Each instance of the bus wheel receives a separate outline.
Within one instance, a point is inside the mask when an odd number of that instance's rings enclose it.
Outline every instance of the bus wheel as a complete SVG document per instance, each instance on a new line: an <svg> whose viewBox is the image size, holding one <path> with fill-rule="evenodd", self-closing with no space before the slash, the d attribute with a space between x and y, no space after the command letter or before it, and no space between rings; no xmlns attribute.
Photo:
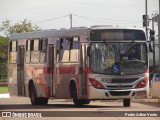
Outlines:
<svg viewBox="0 0 160 120"><path fill-rule="evenodd" d="M30 94L30 98L32 105L38 105L39 103L39 99L37 97L35 89L33 82L29 87Z"/></svg>
<svg viewBox="0 0 160 120"><path fill-rule="evenodd" d="M83 104L89 104L90 102L90 100L82 100Z"/></svg>
<svg viewBox="0 0 160 120"><path fill-rule="evenodd" d="M40 105L47 105L48 103L48 98L45 98L41 97L43 98L38 98L39 102L38 100L39 104Z"/></svg>
<svg viewBox="0 0 160 120"><path fill-rule="evenodd" d="M123 106L126 107L130 107L130 99L123 99Z"/></svg>
<svg viewBox="0 0 160 120"><path fill-rule="evenodd" d="M73 101L76 107L77 106L78 107L83 106L83 101L77 98L77 90L75 84L72 90L72 93Z"/></svg>

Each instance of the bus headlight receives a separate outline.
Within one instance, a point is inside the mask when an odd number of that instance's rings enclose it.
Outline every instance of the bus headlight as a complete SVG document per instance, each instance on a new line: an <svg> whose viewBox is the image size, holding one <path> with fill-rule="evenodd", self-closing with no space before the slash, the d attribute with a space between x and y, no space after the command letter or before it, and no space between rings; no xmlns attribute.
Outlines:
<svg viewBox="0 0 160 120"><path fill-rule="evenodd" d="M146 86L148 82L148 78L146 76L144 79L137 84L135 88L142 88Z"/></svg>
<svg viewBox="0 0 160 120"><path fill-rule="evenodd" d="M105 89L105 87L98 81L92 78L89 78L90 83L92 84L94 88L101 89Z"/></svg>

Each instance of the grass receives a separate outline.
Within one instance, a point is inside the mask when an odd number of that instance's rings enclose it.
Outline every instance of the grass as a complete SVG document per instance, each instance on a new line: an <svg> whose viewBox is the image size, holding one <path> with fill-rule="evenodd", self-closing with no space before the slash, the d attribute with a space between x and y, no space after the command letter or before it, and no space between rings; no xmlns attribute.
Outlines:
<svg viewBox="0 0 160 120"><path fill-rule="evenodd" d="M8 93L9 91L8 87L1 87L0 85L0 94Z"/></svg>

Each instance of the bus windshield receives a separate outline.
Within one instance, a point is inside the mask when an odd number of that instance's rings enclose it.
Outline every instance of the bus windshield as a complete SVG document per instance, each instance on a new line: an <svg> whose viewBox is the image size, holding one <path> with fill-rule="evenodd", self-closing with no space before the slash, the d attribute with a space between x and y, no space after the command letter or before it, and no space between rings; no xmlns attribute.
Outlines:
<svg viewBox="0 0 160 120"><path fill-rule="evenodd" d="M136 42L124 42L115 42L109 43L105 42L99 43L95 42L90 44L90 68L93 72L101 74L105 74L112 75L118 74L122 75L122 74L126 75L131 74L137 74L144 73L146 70L148 66L147 53L147 47L145 42L140 42L142 43Z"/></svg>

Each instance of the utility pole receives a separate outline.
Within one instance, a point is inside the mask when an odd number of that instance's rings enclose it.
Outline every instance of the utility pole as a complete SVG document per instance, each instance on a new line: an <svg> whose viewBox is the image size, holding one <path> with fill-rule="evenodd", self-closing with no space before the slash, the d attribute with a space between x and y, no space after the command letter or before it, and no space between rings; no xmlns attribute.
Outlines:
<svg viewBox="0 0 160 120"><path fill-rule="evenodd" d="M160 0L159 2L159 9L158 22L158 40L159 42L158 41L159 47L159 75L160 73Z"/></svg>
<svg viewBox="0 0 160 120"><path fill-rule="evenodd" d="M148 10L147 5L147 0L145 0L145 10L146 14L145 12L146 16L145 18L146 24L146 35L148 41L148 15L147 8Z"/></svg>
<svg viewBox="0 0 160 120"><path fill-rule="evenodd" d="M153 42L153 73L155 73L155 39ZM154 32L154 17L152 17L152 29Z"/></svg>
<svg viewBox="0 0 160 120"><path fill-rule="evenodd" d="M71 27L69 28L72 28L72 14L69 15L70 19L70 23Z"/></svg>

